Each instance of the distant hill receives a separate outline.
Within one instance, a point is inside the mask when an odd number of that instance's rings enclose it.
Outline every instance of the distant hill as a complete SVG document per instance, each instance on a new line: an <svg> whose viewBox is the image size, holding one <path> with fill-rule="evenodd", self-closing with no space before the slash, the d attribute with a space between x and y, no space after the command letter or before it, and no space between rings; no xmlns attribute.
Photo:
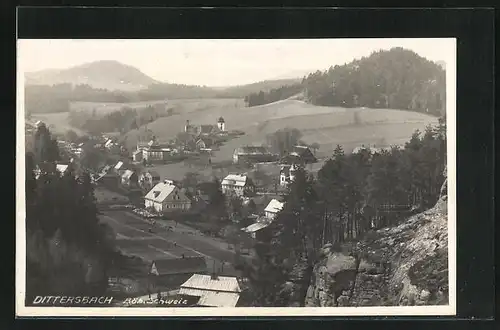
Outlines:
<svg viewBox="0 0 500 330"><path fill-rule="evenodd" d="M217 93L216 97L239 98L243 98L247 95L260 92L260 91L267 92L273 89L279 88L283 86L289 85L293 85L301 82L302 78L294 78L290 79L285 79L267 80L245 85L235 86L228 87L224 88Z"/></svg>
<svg viewBox="0 0 500 330"><path fill-rule="evenodd" d="M143 73L138 69L132 66L126 65L117 61L107 60L103 60L84 64L65 69L52 69L26 73L25 77L26 81L26 85L52 85L64 83L69 83L73 85L88 85L94 88L110 90L133 91L144 89L157 82L157 81Z"/></svg>

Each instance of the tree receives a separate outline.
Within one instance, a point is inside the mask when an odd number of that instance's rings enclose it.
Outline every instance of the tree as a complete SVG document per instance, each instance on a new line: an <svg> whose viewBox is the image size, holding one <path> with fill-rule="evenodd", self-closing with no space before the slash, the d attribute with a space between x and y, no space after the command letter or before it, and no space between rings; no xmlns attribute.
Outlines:
<svg viewBox="0 0 500 330"><path fill-rule="evenodd" d="M310 147L313 151L316 156L317 149L318 150L320 149L320 145L317 143L315 142L311 144Z"/></svg>
<svg viewBox="0 0 500 330"><path fill-rule="evenodd" d="M278 153L282 156L291 151L294 146L298 145L301 137L302 137L302 133L298 130L293 128L285 128L270 134L266 137L267 143L271 148L273 152Z"/></svg>
<svg viewBox="0 0 500 330"><path fill-rule="evenodd" d="M220 183L218 179L214 178L208 194L209 196L209 200L207 208L207 212L214 222L219 222L227 217L226 205L225 198L224 194L222 192Z"/></svg>
<svg viewBox="0 0 500 330"><path fill-rule="evenodd" d="M69 142L71 142L73 143L77 142L79 137L78 136L76 132L72 130L68 130L65 135L65 139Z"/></svg>

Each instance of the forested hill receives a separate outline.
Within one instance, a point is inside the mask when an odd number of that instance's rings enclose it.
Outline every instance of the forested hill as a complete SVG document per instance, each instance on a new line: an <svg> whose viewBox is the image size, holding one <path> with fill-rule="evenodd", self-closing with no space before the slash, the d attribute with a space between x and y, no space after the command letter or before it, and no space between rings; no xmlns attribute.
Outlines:
<svg viewBox="0 0 500 330"><path fill-rule="evenodd" d="M337 65L323 72L317 71L304 78L300 84L306 100L314 105L353 107L388 108L410 110L438 115L444 114L445 108L445 72L441 65L428 60L409 50L401 48L393 48L387 51L380 51L372 53L369 57L364 57L341 66ZM288 86L266 92L250 94L246 98L248 106L253 106L288 98L299 89L298 84L293 84Z"/></svg>

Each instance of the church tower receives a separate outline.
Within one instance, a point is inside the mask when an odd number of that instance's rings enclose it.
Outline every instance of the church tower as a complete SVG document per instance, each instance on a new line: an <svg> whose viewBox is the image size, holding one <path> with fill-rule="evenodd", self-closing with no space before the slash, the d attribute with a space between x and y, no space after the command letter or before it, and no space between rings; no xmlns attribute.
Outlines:
<svg viewBox="0 0 500 330"><path fill-rule="evenodd" d="M221 116L218 120L217 122L218 126L218 127L221 131L225 131L225 121L223 117Z"/></svg>

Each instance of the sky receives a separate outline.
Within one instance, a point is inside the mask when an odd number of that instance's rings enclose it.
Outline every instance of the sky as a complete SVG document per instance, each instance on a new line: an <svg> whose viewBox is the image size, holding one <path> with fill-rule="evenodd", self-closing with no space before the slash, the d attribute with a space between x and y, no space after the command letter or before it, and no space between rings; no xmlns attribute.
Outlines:
<svg viewBox="0 0 500 330"><path fill-rule="evenodd" d="M212 86L229 86L246 84L269 79L300 77L309 72L326 69L333 65L341 65L370 54L374 51L396 47L402 47L414 51L421 56L433 61L454 61L454 39L408 39L253 39L225 40L167 39L159 40L135 39L100 40L82 39L18 39L18 65L24 73L48 69L60 69L100 60L115 60L135 67L156 80L170 83Z"/></svg>

